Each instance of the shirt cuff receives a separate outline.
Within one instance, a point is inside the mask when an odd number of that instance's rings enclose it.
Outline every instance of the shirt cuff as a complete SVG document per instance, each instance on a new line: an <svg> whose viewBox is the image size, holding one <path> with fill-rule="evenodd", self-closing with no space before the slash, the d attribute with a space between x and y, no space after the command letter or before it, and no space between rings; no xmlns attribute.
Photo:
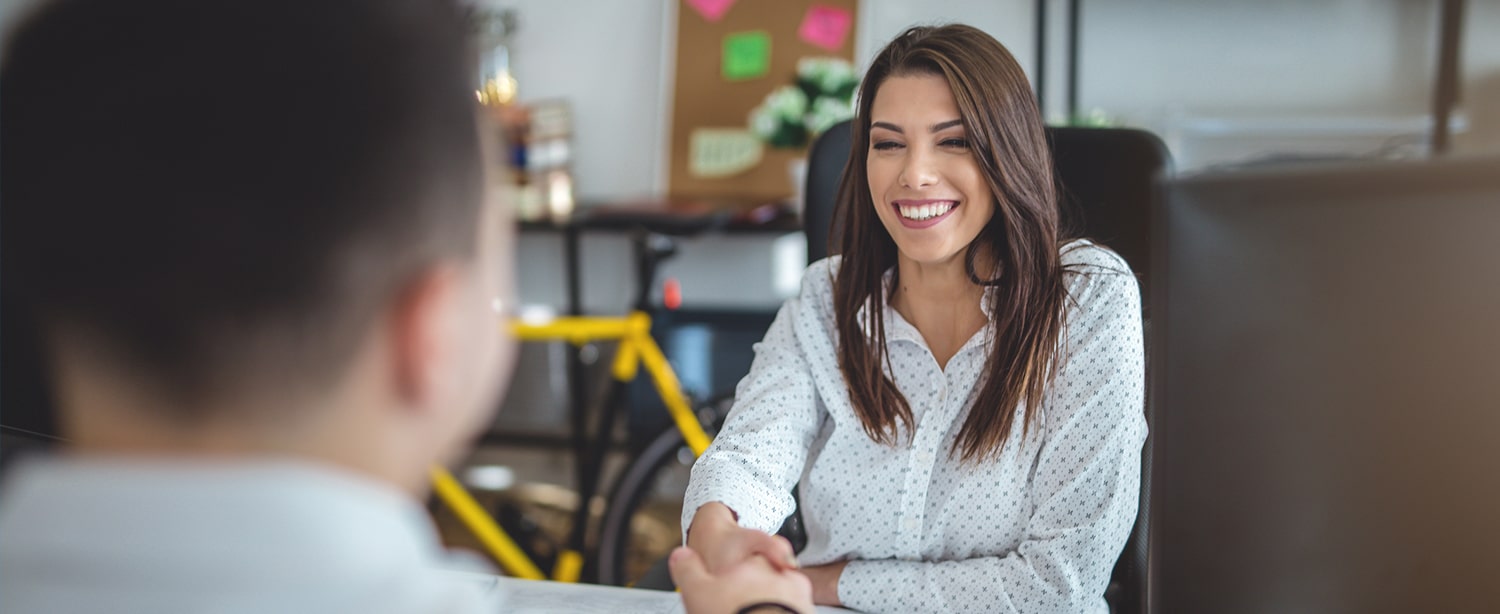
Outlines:
<svg viewBox="0 0 1500 614"><path fill-rule="evenodd" d="M883 560L851 560L844 568L838 581L838 597L845 608L861 611L897 611L906 609L909 601L921 600L920 586L922 582L921 577L920 563L887 559Z"/></svg>
<svg viewBox="0 0 1500 614"><path fill-rule="evenodd" d="M702 506L712 502L721 502L736 513L738 526L759 530L768 533L773 533L779 529L786 517L775 518L773 510L774 504L765 498L770 494L758 488L747 488L737 489L708 490L696 492L689 492L686 498L682 516L683 543L686 544L686 536L698 509ZM747 485L752 483L747 479L739 483Z"/></svg>

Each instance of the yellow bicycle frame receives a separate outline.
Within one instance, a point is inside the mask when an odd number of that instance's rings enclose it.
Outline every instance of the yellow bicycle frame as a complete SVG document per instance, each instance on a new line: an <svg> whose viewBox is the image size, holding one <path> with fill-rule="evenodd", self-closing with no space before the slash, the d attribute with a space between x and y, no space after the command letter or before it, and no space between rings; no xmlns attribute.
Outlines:
<svg viewBox="0 0 1500 614"><path fill-rule="evenodd" d="M566 341L578 345L595 341L618 340L619 344L612 366L612 377L621 382L632 381L638 374L638 366L644 365L658 393L695 456L702 455L710 440L682 391L681 384L650 332L651 317L643 312L633 312L623 317L562 317L539 323L519 321L511 323L511 331L517 339L524 341ZM508 575L525 579L549 579L540 569L445 468L437 467L432 470L435 492L495 558ZM564 549L558 556L551 580L563 582L577 582L584 562L582 553Z"/></svg>

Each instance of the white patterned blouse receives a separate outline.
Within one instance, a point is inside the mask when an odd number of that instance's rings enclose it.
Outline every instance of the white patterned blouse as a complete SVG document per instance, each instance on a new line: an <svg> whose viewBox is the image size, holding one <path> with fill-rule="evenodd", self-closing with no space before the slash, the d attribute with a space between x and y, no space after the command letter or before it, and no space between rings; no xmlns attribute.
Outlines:
<svg viewBox="0 0 1500 614"><path fill-rule="evenodd" d="M853 411L837 361L832 281L839 257L813 263L806 272L799 297L787 301L760 344L750 373L739 384L734 408L712 446L693 468L682 523L688 528L699 506L721 501L737 513L740 525L772 532L794 511L793 486L800 483L800 502L809 542L798 558L806 566L848 559L837 590L846 607L872 612L1107 612L1103 591L1137 514L1142 446L1145 439L1142 323L1138 284L1118 255L1084 240L1062 248L1069 296L1059 370L1032 429L1023 436L1021 415L998 457L977 464L962 462L948 452L977 395L986 354L988 327L969 339L942 370L917 330L888 306L884 312L892 380L911 405L917 426L894 447L870 440Z"/></svg>

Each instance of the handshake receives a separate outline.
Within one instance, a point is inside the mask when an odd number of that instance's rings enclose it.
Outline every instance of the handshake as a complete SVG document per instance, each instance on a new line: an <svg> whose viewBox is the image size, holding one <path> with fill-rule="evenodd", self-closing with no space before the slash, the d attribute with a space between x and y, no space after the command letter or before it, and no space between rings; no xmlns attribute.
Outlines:
<svg viewBox="0 0 1500 614"><path fill-rule="evenodd" d="M738 526L732 510L720 503L709 503L698 509L688 536L688 546L676 549L669 559L672 578L682 592L685 608L689 614L720 614L792 612L798 614L809 614L814 611L814 602L837 606L836 584L844 563L805 569L799 567L790 543L785 538Z"/></svg>

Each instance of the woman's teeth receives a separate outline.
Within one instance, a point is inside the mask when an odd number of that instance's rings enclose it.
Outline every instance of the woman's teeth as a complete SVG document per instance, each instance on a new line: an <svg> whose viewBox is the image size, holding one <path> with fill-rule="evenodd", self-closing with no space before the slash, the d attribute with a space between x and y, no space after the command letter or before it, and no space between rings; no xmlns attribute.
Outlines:
<svg viewBox="0 0 1500 614"><path fill-rule="evenodd" d="M941 203L918 205L898 205L898 211L902 217L913 220L925 220L940 216L951 210L957 203L949 201Z"/></svg>

